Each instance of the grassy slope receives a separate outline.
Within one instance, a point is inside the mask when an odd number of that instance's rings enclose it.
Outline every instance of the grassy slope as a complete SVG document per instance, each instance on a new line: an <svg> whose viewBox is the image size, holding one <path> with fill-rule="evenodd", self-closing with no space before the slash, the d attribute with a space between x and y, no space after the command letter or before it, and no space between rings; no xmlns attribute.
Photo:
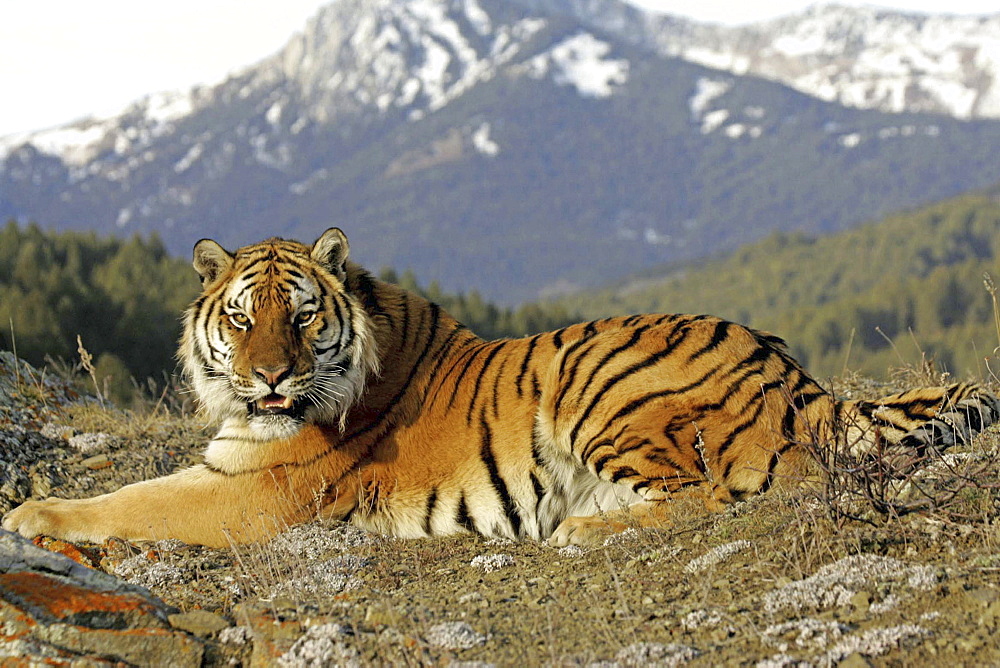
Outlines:
<svg viewBox="0 0 1000 668"><path fill-rule="evenodd" d="M691 665L790 665L793 659L823 666L852 656L891 665L995 664L1000 658L994 637L1000 622L1000 598L996 593L998 440L995 432L984 437L922 488L942 501L935 509L898 518L879 513L849 485L821 487L817 492L771 493L717 515L706 515L691 503L681 502L675 523L657 530L630 532L593 548L557 550L531 541L513 543L469 536L401 541L372 535L333 522L299 526L269 544L210 550L169 541L133 549L116 542L86 550L101 559L101 567L146 587L183 611L208 609L249 630L249 637L235 630L209 635L206 665L272 663L279 656L296 666L321 656L340 663L422 665L444 665L457 660L512 665L584 665L597 661L616 661L618 665L681 664L694 657ZM57 476L50 493L68 497L91 496L195 460L200 433L196 422L171 413L125 414L89 403L71 410L65 417L79 432L103 431L116 437L116 449L104 451L112 465L93 470L85 463L92 454L50 442L59 454L38 465ZM830 512L832 508L858 516L860 521ZM864 385L843 389L865 393Z"/></svg>

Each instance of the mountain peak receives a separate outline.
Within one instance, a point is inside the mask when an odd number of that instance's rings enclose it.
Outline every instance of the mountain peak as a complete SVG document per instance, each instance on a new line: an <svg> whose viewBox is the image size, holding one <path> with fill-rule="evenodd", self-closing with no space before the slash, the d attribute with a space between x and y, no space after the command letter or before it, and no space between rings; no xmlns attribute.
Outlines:
<svg viewBox="0 0 1000 668"><path fill-rule="evenodd" d="M896 79L861 76L877 70L876 35L903 20L821 10L791 20L786 29L725 28L647 14L613 0L389 0L341 0L322 9L280 52L215 86L146 97L119 114L2 142L0 149L0 215L65 228L159 233L172 252L185 253L195 239L209 235L231 248L271 234L308 239L332 223L345 228L367 266L412 269L452 290L477 290L507 304L571 284L594 284L653 265L717 254L776 230L834 231L895 209L1000 180L1000 164L995 159L1000 123L966 123L942 116L889 116L822 101L861 86L896 95ZM909 67L936 47L941 67L956 61L965 68L951 86L981 85L965 113L980 113L991 82L986 46L958 58L958 38L922 43L932 21L911 24L912 44L899 46L894 60ZM739 72L768 70L815 89L812 96ZM964 44L988 44L990 22L971 22ZM847 71L826 96L826 70L835 65ZM827 55L831 44L854 49L845 64Z"/></svg>

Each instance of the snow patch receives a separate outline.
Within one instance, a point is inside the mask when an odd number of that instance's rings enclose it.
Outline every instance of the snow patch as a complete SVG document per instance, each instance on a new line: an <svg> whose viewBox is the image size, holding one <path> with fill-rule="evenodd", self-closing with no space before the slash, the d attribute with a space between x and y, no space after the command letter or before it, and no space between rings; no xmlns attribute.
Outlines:
<svg viewBox="0 0 1000 668"><path fill-rule="evenodd" d="M695 122L701 121L712 103L718 98L728 92L732 85L729 81L714 80L708 78L702 77L697 80L694 93L689 99L688 105L692 118ZM728 111L725 116L728 117Z"/></svg>
<svg viewBox="0 0 1000 668"><path fill-rule="evenodd" d="M492 31L492 24L489 16L481 7L476 0L464 0L464 9L466 17L468 18L474 29L480 36L488 36Z"/></svg>
<svg viewBox="0 0 1000 668"><path fill-rule="evenodd" d="M65 164L73 166L81 166L89 162L99 154L101 144L107 135L108 129L103 123L82 123L43 131L21 138L23 142L32 145L40 152L61 158Z"/></svg>
<svg viewBox="0 0 1000 668"><path fill-rule="evenodd" d="M628 81L629 61L622 59L612 60L604 58L611 52L611 46L588 33L581 33L565 40L548 51L533 58L529 63L530 75L536 78L541 78L551 71L554 83L561 86L574 86L582 97L597 98L608 98L613 94L616 86L624 85Z"/></svg>
<svg viewBox="0 0 1000 668"><path fill-rule="evenodd" d="M846 105L892 112L943 112L959 118L999 117L1000 109L1000 15L980 17L906 14L867 7L820 5L802 13L769 22L736 28L700 26L687 32L667 26L653 38L660 52L736 74L753 74L785 83L807 94Z"/></svg>
<svg viewBox="0 0 1000 668"><path fill-rule="evenodd" d="M280 122L283 110L283 106L281 102L276 102L271 105L265 114L265 118L268 123L273 126L277 126Z"/></svg>
<svg viewBox="0 0 1000 668"><path fill-rule="evenodd" d="M838 138L838 143L845 148L855 148L861 143L862 139L861 135L858 133L852 133L843 135Z"/></svg>
<svg viewBox="0 0 1000 668"><path fill-rule="evenodd" d="M173 168L175 173L180 174L188 170L201 156L204 150L204 145L201 143L197 143L192 146L181 160L176 163Z"/></svg>
<svg viewBox="0 0 1000 668"><path fill-rule="evenodd" d="M194 110L194 101L190 92L182 92L173 91L151 94L143 100L145 107L145 115L147 119L159 124L165 124L190 115Z"/></svg>
<svg viewBox="0 0 1000 668"><path fill-rule="evenodd" d="M496 157L500 152L500 145L490 138L491 127L488 122L484 122L473 132L471 137L473 146L480 154L489 157Z"/></svg>
<svg viewBox="0 0 1000 668"><path fill-rule="evenodd" d="M301 196L313 188L319 183L327 178L329 174L327 168L322 168L310 174L306 179L289 185L289 191L296 195Z"/></svg>
<svg viewBox="0 0 1000 668"><path fill-rule="evenodd" d="M701 129L701 134L710 134L724 124L729 119L729 111L722 109L710 112L704 115L702 120Z"/></svg>

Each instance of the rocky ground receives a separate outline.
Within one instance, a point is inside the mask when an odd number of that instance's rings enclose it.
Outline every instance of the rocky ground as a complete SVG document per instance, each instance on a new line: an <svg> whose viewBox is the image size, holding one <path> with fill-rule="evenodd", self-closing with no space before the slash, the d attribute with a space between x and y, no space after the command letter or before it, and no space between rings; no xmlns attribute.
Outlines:
<svg viewBox="0 0 1000 668"><path fill-rule="evenodd" d="M1000 430L993 429L964 451L937 457L900 489L882 489L872 475L832 463L836 482L816 489L770 494L712 516L684 506L671 527L620 534L599 547L554 549L542 544L465 537L402 541L369 534L348 525L320 522L293 527L267 544L212 550L178 543L79 545L41 539L31 543L8 534L0 536L0 660L59 665L73 662L196 665L614 665L1000 665ZM29 497L94 495L193 463L208 435L195 418L158 406L127 413L80 396L67 384L20 365L0 356L0 510L5 511ZM872 383L852 383L842 391L868 392Z"/></svg>

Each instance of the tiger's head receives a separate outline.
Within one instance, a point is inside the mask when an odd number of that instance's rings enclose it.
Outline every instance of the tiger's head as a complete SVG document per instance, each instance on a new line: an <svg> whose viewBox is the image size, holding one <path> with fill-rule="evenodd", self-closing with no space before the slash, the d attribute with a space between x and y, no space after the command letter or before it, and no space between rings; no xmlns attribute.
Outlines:
<svg viewBox="0 0 1000 668"><path fill-rule="evenodd" d="M290 437L306 422L343 425L348 411L363 391L367 376L378 372L379 364L370 317L357 299L346 290L348 245L345 235L337 228L328 229L312 246L276 238L229 252L213 240L203 239L194 246L193 263L202 280L203 293L186 312L179 356L203 408L211 418L248 427L253 438L264 440Z"/></svg>

